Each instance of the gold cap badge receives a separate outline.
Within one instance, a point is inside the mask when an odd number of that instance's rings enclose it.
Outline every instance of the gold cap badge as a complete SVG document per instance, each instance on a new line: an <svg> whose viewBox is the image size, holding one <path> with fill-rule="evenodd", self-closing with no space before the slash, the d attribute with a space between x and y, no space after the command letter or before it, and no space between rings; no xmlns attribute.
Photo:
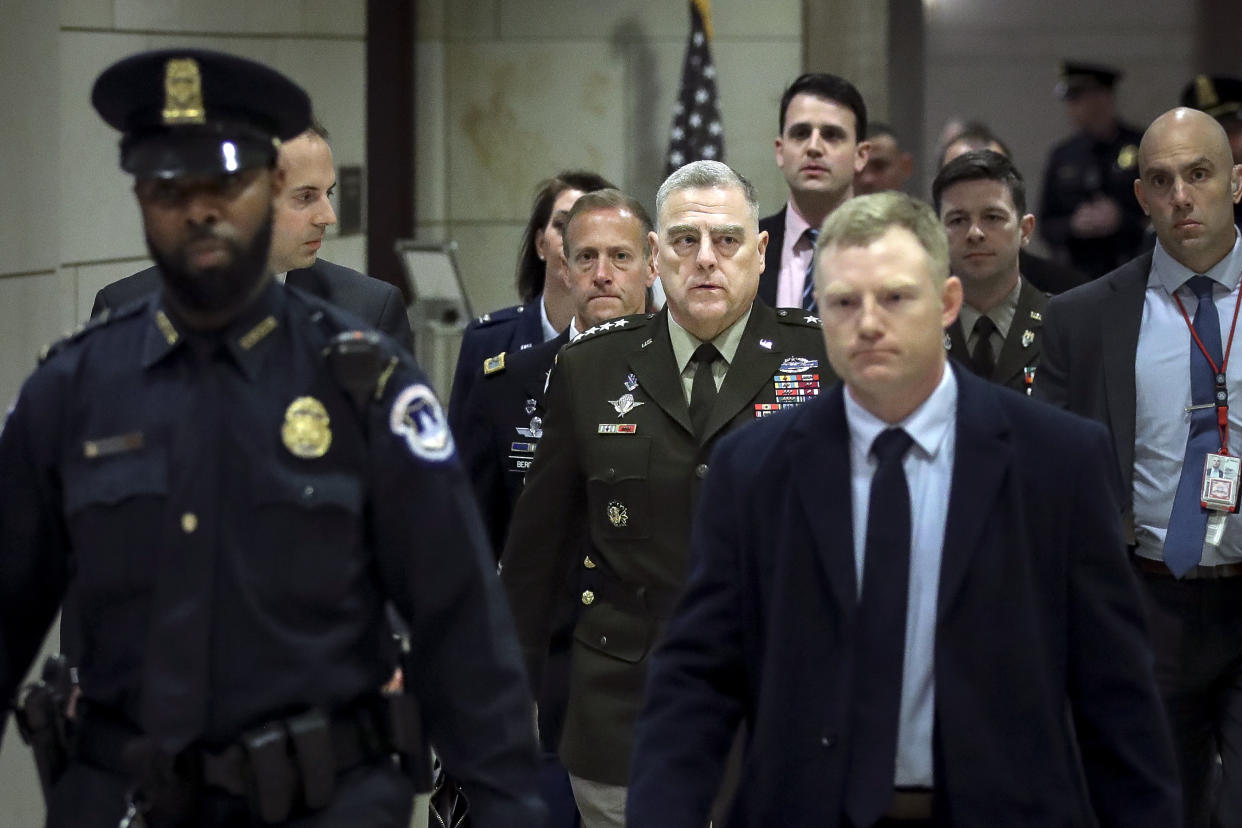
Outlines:
<svg viewBox="0 0 1242 828"><path fill-rule="evenodd" d="M201 124L205 123L205 111L202 94L201 75L197 61L192 58L172 58L167 61L165 75L165 102L162 114L164 125Z"/></svg>
<svg viewBox="0 0 1242 828"><path fill-rule="evenodd" d="M331 443L332 435L329 425L329 416L323 404L313 397L303 396L294 400L286 410L285 419L281 432L282 439L287 449L296 456L305 459L313 459L321 457L326 453Z"/></svg>
<svg viewBox="0 0 1242 828"><path fill-rule="evenodd" d="M1207 109L1215 106L1220 102L1210 76L1202 74L1195 77L1196 96L1200 108Z"/></svg>
<svg viewBox="0 0 1242 828"><path fill-rule="evenodd" d="M1138 155L1138 146L1133 144L1129 144L1120 149L1117 159L1117 164L1120 169L1129 169L1135 166Z"/></svg>

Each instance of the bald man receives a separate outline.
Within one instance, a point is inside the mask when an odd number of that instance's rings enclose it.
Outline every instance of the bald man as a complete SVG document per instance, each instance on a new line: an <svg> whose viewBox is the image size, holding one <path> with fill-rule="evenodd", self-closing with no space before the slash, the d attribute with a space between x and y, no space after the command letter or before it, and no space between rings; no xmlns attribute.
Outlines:
<svg viewBox="0 0 1242 828"><path fill-rule="evenodd" d="M1131 501L1123 517L1147 604L1157 672L1179 755L1187 828L1207 828L1214 813L1218 828L1242 826L1242 522L1234 512L1240 481L1219 487L1206 476L1213 456L1242 454L1242 406L1220 404L1242 399L1242 369L1220 362L1228 350L1239 299L1242 245L1233 222L1233 205L1239 200L1242 166L1234 165L1226 133L1214 119L1199 111L1179 107L1156 118L1142 138L1134 192L1157 234L1156 248L1093 282L1052 299L1045 313L1043 362L1035 384L1038 396L1109 425L1122 479ZM1212 784L1217 754L1222 759L1223 785Z"/></svg>

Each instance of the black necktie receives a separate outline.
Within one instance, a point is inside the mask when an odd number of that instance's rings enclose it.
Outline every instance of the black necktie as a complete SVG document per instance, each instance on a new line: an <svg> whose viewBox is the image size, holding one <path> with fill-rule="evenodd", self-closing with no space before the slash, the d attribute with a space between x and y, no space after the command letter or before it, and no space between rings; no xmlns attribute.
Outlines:
<svg viewBox="0 0 1242 828"><path fill-rule="evenodd" d="M807 239L812 247L812 254L806 269L802 297L802 308L814 315L816 308L816 302L814 296L814 281L813 277L814 261L814 248L818 235L818 229L809 227L803 234L802 238Z"/></svg>
<svg viewBox="0 0 1242 828"><path fill-rule="evenodd" d="M853 643L855 672L851 705L850 757L845 807L852 825L872 826L890 806L893 795L901 694L908 591L911 532L910 499L902 461L913 440L903 429L887 429L876 438L871 450L878 463L871 485L865 545L862 590Z"/></svg>
<svg viewBox="0 0 1242 828"><path fill-rule="evenodd" d="M980 315L973 326L973 332L976 337L976 342L972 355L971 363L973 371L981 377L990 379L995 367L995 358L991 343L991 334L997 330L995 323L986 315Z"/></svg>
<svg viewBox="0 0 1242 828"><path fill-rule="evenodd" d="M712 373L712 365L721 355L712 343L702 343L691 356L696 365L692 383L690 402L690 410L691 420L696 436L702 439L717 395L716 385Z"/></svg>

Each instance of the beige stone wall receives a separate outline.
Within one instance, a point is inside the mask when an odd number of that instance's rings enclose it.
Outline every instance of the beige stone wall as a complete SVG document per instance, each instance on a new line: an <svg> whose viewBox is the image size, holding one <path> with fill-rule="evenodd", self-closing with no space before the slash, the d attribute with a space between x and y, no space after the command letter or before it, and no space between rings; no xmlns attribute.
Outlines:
<svg viewBox="0 0 1242 828"><path fill-rule="evenodd" d="M599 171L651 207L660 182L689 23L687 3L662 0L474 0L421 0L416 74L417 152L416 161L418 236L430 240L453 239L459 243L459 264L474 306L484 311L516 302L513 280L518 247L536 182L562 169L583 167ZM776 209L785 199L784 185L772 158L780 91L801 70L801 0L755 3L744 0L716 0L711 4L716 34L713 46L725 133L725 159L757 184L765 212Z"/></svg>

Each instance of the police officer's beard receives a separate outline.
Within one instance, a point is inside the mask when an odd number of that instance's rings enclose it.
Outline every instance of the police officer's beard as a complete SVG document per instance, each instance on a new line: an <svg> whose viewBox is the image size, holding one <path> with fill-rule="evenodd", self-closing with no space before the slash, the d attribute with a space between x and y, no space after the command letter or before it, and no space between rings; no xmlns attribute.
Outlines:
<svg viewBox="0 0 1242 828"><path fill-rule="evenodd" d="M271 241L274 211L269 208L266 217L248 244L216 234L208 227L199 231L177 250L164 252L158 249L148 234L147 243L149 251L162 273L165 287L176 304L188 311L213 314L240 308L248 303L266 274ZM229 263L223 266L194 270L188 265L186 248L192 243L211 239L222 241L230 249Z"/></svg>

